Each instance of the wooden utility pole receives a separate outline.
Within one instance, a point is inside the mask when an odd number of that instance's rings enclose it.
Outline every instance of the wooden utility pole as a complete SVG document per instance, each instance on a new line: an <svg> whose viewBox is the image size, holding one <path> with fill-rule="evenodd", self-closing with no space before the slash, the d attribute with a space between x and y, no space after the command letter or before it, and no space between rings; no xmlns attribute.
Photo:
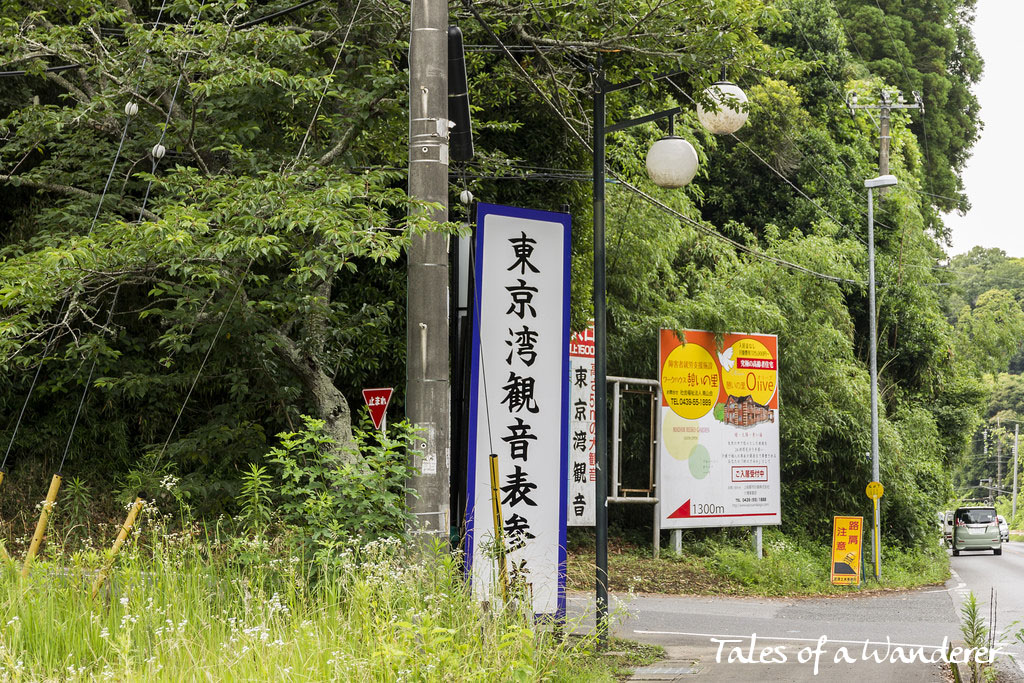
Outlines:
<svg viewBox="0 0 1024 683"><path fill-rule="evenodd" d="M923 100L919 92L913 90L914 104L906 103L902 94L897 91L883 88L876 103L860 104L858 95L850 90L847 95L847 105L852 117L859 110L878 110L880 115L879 126L879 176L890 174L889 167L891 132L891 111L905 109L919 109L923 114L924 108ZM884 194L887 188L881 187L877 189L880 195Z"/></svg>
<svg viewBox="0 0 1024 683"><path fill-rule="evenodd" d="M449 326L448 317L449 295L448 235L440 232L428 232L413 237L408 251L407 308L407 374L406 415L422 432L416 443L417 454L412 463L420 472L409 480L409 486L418 496L410 496L410 505L417 518L414 530L447 537L449 530L450 411ZM411 199L438 204L438 208L428 212L429 219L439 223L447 222L448 214L448 146L447 37L448 9L446 0L411 0L409 135L409 195Z"/></svg>

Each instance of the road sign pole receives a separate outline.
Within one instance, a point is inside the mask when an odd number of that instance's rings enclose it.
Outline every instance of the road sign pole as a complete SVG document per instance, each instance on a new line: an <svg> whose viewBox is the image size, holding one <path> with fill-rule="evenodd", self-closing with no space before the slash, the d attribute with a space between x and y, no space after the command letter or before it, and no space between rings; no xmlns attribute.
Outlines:
<svg viewBox="0 0 1024 683"><path fill-rule="evenodd" d="M880 580L880 565L881 543L880 530L879 507L879 499L884 495L884 488L881 483L876 480L869 483L866 489L866 495L873 500L873 529L872 548L874 560L874 570L876 582Z"/></svg>
<svg viewBox="0 0 1024 683"><path fill-rule="evenodd" d="M880 580L880 547L881 543L879 513L879 500L876 496L873 500L874 526L874 537L873 548L875 556L874 559L874 570L876 582Z"/></svg>

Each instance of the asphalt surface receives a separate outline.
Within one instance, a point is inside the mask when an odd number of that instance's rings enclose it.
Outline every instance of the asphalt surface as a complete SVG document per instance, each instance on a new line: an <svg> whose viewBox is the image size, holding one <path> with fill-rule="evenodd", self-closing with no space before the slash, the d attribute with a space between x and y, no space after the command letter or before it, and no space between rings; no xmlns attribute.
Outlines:
<svg viewBox="0 0 1024 683"><path fill-rule="evenodd" d="M746 598L646 595L612 595L613 634L625 638L665 646L668 658L654 667L640 671L636 680L773 681L833 680L856 676L875 681L946 681L948 674L939 662L939 650L962 644L959 617L960 604L973 591L988 621L991 589L995 587L996 629L1006 653L1024 662L1024 649L1011 635L1024 626L1024 543L1008 543L999 558L989 553L965 554L951 559L953 577L942 587L912 591L885 592L826 598ZM593 629L593 595L580 593L569 596L569 614L582 631ZM1004 654L998 661L1003 680L1024 681L1024 671Z"/></svg>
<svg viewBox="0 0 1024 683"><path fill-rule="evenodd" d="M953 574L951 593L959 607L972 591L981 607L981 614L989 621L993 601L995 605L995 630L1009 655L1016 660L1017 666L1000 668L1013 680L1024 681L1024 646L1014 635L1024 628L1024 543L1018 542L1003 543L1003 555L996 557L990 552L963 553L958 557L950 557Z"/></svg>

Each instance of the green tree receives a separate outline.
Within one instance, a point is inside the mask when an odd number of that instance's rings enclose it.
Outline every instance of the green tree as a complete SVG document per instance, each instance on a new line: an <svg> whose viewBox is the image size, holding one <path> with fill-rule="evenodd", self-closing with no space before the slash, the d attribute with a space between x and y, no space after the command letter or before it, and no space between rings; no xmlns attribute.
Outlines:
<svg viewBox="0 0 1024 683"><path fill-rule="evenodd" d="M994 373L1005 371L1008 367L1011 359L1019 353L1024 345L1024 311L1011 292L993 288L979 296L973 309L965 307L958 320L959 342L959 352L973 360L981 371Z"/></svg>
<svg viewBox="0 0 1024 683"><path fill-rule="evenodd" d="M914 120L913 127L916 136L925 142L928 150L925 175L926 187L941 210L966 210L969 205L962 191L961 173L980 131L980 106L971 88L979 81L983 67L971 30L977 0L836 0L835 5L842 16L853 53L875 74L902 89L907 96L913 91L921 92L925 100L925 113Z"/></svg>
<svg viewBox="0 0 1024 683"><path fill-rule="evenodd" d="M0 255L0 363L8 380L0 391L6 414L16 416L40 366L39 378L15 450L59 461L84 384L93 382L71 449L72 462L114 475L136 466L146 448L196 474L195 483L231 481L236 464L263 452L266 436L288 428L303 411L316 415L344 452L352 437L349 398L372 367L392 372L403 350L389 338L402 324L403 279L394 277L410 232L429 226L404 222L409 206L398 172L383 170L403 160L401 33L406 26L382 2L356 7L311 8L294 17L305 29L275 22L243 26L254 14L243 2L167 2L161 14L144 4L5 2L0 50L4 63L23 65L29 73L21 82L39 97L4 101L1 191L13 198ZM71 71L43 72L44 66L81 63ZM162 160L150 152L157 142L168 150ZM224 497L205 488L211 501Z"/></svg>

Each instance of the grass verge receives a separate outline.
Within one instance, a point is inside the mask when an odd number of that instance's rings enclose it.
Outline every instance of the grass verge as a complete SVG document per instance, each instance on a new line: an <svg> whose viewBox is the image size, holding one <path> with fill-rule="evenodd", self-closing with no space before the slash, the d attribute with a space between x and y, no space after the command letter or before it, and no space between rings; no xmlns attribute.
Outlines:
<svg viewBox="0 0 1024 683"><path fill-rule="evenodd" d="M763 559L757 559L753 551L729 543L704 540L689 547L680 555L663 550L659 559L652 559L650 548L618 543L609 547L609 582L612 590L654 593L753 596L798 596L835 595L882 589L905 589L941 583L949 577L949 562L946 552L939 544L917 549L883 549L881 582L866 578L859 587L838 587L830 584L829 549L798 541L778 533L766 534ZM568 556L568 586L574 590L592 590L594 579L594 556L592 550L578 546ZM873 574L870 562L865 568L865 574Z"/></svg>
<svg viewBox="0 0 1024 683"><path fill-rule="evenodd" d="M38 560L26 581L9 565L0 571L0 680L294 681L615 681L629 674L629 669L658 659L658 649L620 641L613 643L614 657L598 653L591 637L564 636L550 627L533 627L531 618L516 610L485 610L467 588L458 563L445 551L412 558L397 541L382 541L362 546L342 546L329 558L313 563L287 554L265 539L210 538L197 527L181 532L153 531L121 556L108 584L95 599L90 596L89 584L101 557L81 552Z"/></svg>

